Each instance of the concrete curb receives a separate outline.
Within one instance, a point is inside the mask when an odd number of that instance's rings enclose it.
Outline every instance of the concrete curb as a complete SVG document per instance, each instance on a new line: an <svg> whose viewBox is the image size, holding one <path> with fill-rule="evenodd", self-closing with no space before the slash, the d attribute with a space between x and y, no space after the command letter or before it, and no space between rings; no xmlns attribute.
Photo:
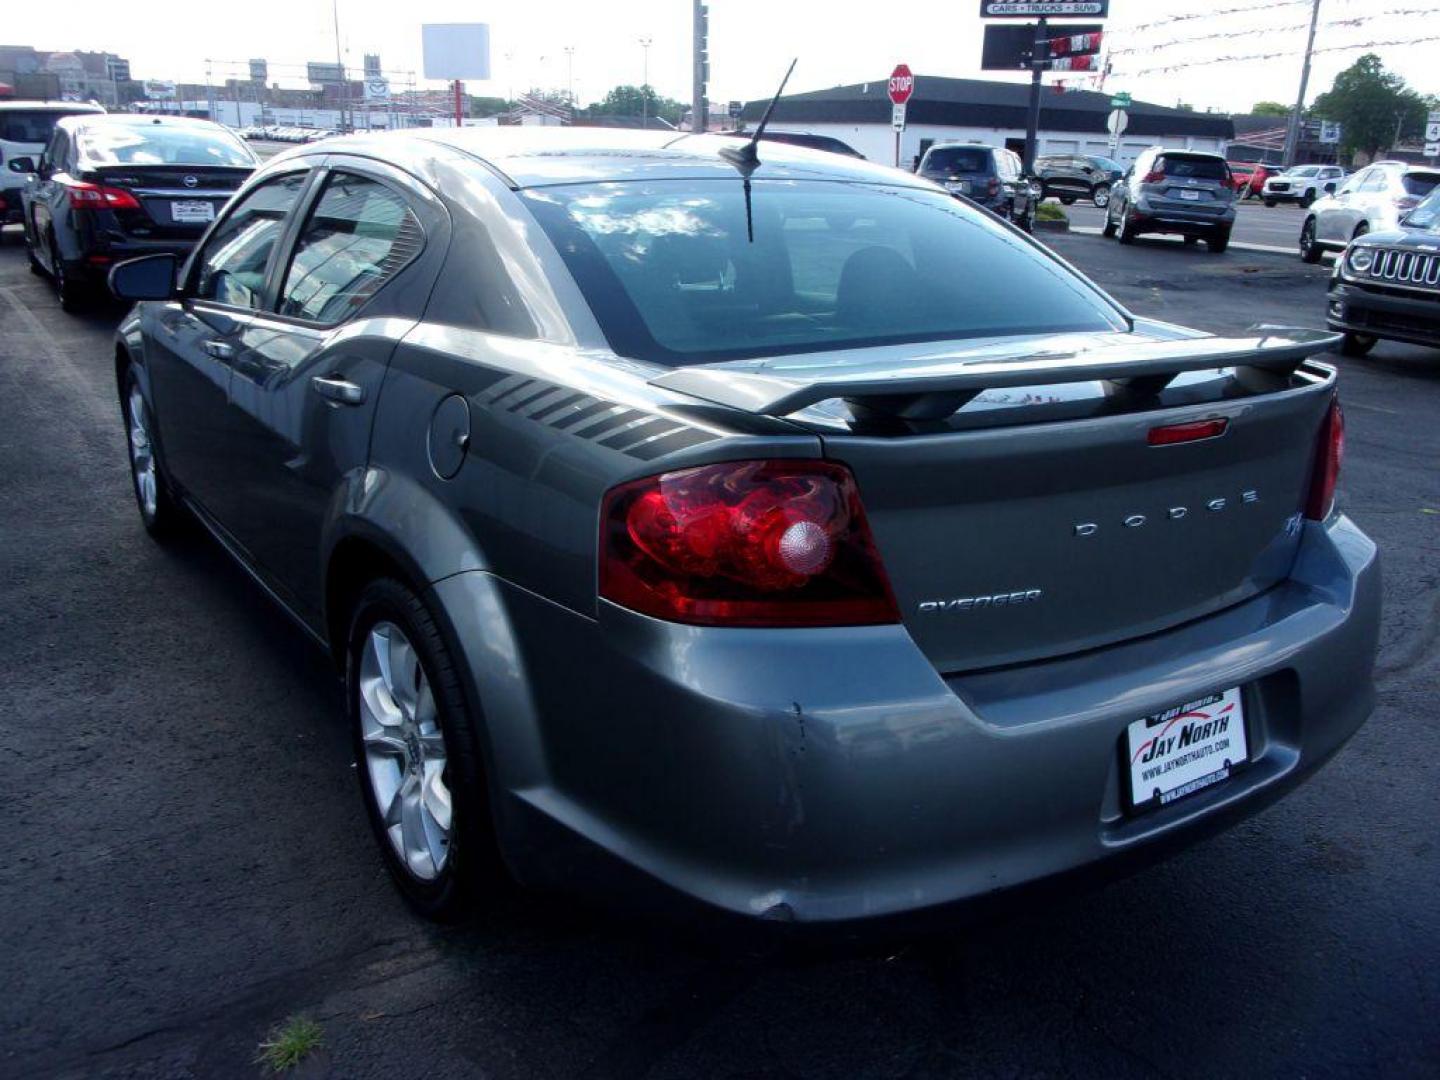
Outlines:
<svg viewBox="0 0 1440 1080"><path fill-rule="evenodd" d="M1299 260L1297 248L1236 241L1232 240L1228 246L1229 250L1238 250L1255 253L1291 256ZM1102 232L1101 228L1086 226L1078 226L1072 224L1069 231L1076 234L1100 236Z"/></svg>

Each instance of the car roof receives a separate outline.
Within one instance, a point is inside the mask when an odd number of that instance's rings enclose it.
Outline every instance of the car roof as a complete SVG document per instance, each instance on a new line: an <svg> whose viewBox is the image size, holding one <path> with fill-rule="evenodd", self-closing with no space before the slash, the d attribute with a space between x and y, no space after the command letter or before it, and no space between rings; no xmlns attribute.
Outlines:
<svg viewBox="0 0 1440 1080"><path fill-rule="evenodd" d="M86 114L61 118L57 123L71 130L84 127L174 127L209 130L218 129L229 131L224 126L211 121L197 118L163 115L106 113Z"/></svg>
<svg viewBox="0 0 1440 1080"><path fill-rule="evenodd" d="M79 102L0 99L0 109L7 110L48 111L63 111L71 113L98 114L105 114L104 106L91 102Z"/></svg>
<svg viewBox="0 0 1440 1080"><path fill-rule="evenodd" d="M685 178L736 178L736 168L720 154L721 148L736 149L733 136L577 127L510 127L434 128L350 135L311 144L294 156L347 152L376 157L434 157L438 147L450 148L484 163L513 188L640 179ZM754 175L760 179L820 179L930 187L909 173L820 150L767 140L759 151L760 165Z"/></svg>

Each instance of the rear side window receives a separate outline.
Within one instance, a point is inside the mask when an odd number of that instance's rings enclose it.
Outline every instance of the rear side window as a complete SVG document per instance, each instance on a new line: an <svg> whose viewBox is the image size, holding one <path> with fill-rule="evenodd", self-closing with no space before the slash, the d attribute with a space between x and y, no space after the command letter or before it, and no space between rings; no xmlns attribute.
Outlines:
<svg viewBox="0 0 1440 1080"><path fill-rule="evenodd" d="M1440 182L1440 174L1424 173L1408 173L1402 179L1402 185L1407 195L1422 197L1429 194Z"/></svg>
<svg viewBox="0 0 1440 1080"><path fill-rule="evenodd" d="M1225 163L1219 159L1204 157L1196 157L1174 154L1164 154L1158 159L1156 169L1171 178L1189 178L1221 182L1229 182L1229 172Z"/></svg>
<svg viewBox="0 0 1440 1080"><path fill-rule="evenodd" d="M753 243L747 235L746 201L739 181L710 180L556 186L521 193L573 274L612 347L622 355L673 364L898 343L1050 332L1123 330L1124 321L1102 294L988 215L933 190L817 181L753 183Z"/></svg>
<svg viewBox="0 0 1440 1080"><path fill-rule="evenodd" d="M285 216L294 206L309 174L303 172L277 177L250 191L212 231L199 258L199 266L194 293L196 297L235 307L258 309L263 301L266 268L282 229Z"/></svg>
<svg viewBox="0 0 1440 1080"><path fill-rule="evenodd" d="M379 181L347 173L334 173L327 179L325 189L307 221L286 274L279 314L330 324L347 319L419 253L424 241L421 225L402 197Z"/></svg>
<svg viewBox="0 0 1440 1080"><path fill-rule="evenodd" d="M949 175L957 173L990 173L990 151L983 147L945 147L930 149L921 170L924 175Z"/></svg>
<svg viewBox="0 0 1440 1080"><path fill-rule="evenodd" d="M49 141L57 120L65 116L80 114L57 110L33 110L0 108L0 140L23 143L44 144Z"/></svg>

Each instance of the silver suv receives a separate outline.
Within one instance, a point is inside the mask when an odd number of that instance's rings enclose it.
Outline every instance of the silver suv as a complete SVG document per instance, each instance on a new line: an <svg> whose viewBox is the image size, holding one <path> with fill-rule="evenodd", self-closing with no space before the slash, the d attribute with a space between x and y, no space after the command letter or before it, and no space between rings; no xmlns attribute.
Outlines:
<svg viewBox="0 0 1440 1080"><path fill-rule="evenodd" d="M1398 229L1400 220L1440 183L1440 168L1409 165L1403 162L1383 161L1356 172L1335 193L1315 201L1302 226L1299 241L1300 257L1307 262L1318 262L1325 250L1340 251L1352 240L1371 232L1388 232Z"/></svg>
<svg viewBox="0 0 1440 1080"><path fill-rule="evenodd" d="M1319 198L1334 191L1344 178L1344 169L1338 166L1320 165L1302 165L1293 167L1266 180L1261 194L1267 207L1274 207L1279 202L1297 202L1303 208L1307 208Z"/></svg>
<svg viewBox="0 0 1440 1080"><path fill-rule="evenodd" d="M1181 234L1188 245L1204 239L1210 252L1221 253L1227 248L1235 217L1234 189L1230 168L1222 156L1209 153L1156 147L1145 150L1112 189L1103 230L1105 237L1118 236L1119 242L1127 245L1143 233Z"/></svg>

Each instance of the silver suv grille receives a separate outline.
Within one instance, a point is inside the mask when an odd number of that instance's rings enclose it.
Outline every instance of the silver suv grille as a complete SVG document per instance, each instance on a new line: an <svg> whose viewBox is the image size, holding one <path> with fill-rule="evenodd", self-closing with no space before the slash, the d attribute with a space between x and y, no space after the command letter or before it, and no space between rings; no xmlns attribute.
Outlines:
<svg viewBox="0 0 1440 1080"><path fill-rule="evenodd" d="M1406 250L1383 249L1378 252L1369 270L1361 276L1400 284L1405 283L1431 287L1440 285L1440 255Z"/></svg>

